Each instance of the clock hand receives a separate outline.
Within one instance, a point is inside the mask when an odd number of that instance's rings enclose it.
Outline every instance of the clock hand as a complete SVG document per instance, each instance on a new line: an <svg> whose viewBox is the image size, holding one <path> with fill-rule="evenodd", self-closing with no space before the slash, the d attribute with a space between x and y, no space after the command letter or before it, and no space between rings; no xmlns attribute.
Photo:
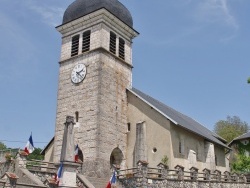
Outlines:
<svg viewBox="0 0 250 188"><path fill-rule="evenodd" d="M76 73L78 74L83 71L83 69L77 72Z"/></svg>
<svg viewBox="0 0 250 188"><path fill-rule="evenodd" d="M83 78L80 74L81 70L80 72L76 72L76 74L80 76L82 78Z"/></svg>

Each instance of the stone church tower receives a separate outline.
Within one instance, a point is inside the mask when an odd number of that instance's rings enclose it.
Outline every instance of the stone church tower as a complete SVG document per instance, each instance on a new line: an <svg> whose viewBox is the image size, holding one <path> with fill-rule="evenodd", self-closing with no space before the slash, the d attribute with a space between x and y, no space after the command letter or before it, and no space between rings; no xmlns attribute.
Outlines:
<svg viewBox="0 0 250 188"><path fill-rule="evenodd" d="M110 170L110 165L114 164L121 165L125 165L127 144L127 103L126 88L131 88L132 80L132 39L139 34L133 28L133 21L130 12L117 0L75 0L65 11L62 24L56 28L62 35L62 42L60 62L58 91L54 154L54 162L59 162L63 136L64 124L66 116L73 116L76 123L74 128L75 142L79 147L82 152L83 168L83 173L90 177L104 177L109 176Z"/></svg>

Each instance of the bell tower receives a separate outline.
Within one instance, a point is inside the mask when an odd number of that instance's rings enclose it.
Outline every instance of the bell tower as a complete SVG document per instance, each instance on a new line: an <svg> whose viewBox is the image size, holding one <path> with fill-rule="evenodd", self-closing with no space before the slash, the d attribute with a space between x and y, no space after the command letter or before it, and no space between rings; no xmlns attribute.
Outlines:
<svg viewBox="0 0 250 188"><path fill-rule="evenodd" d="M133 21L130 13L125 6L117 0L75 0L65 11L62 24L56 28L62 34L62 40L61 55L59 65L59 75L56 122L54 148L54 162L59 162L62 143L64 123L66 116L73 116L76 123L74 129L74 134L75 144L77 144L83 155L83 174L89 177L104 177L109 176L110 168L111 164L125 165L126 161L127 135L127 103L126 88L130 88L132 84L132 39L138 35L138 32L133 29Z"/></svg>

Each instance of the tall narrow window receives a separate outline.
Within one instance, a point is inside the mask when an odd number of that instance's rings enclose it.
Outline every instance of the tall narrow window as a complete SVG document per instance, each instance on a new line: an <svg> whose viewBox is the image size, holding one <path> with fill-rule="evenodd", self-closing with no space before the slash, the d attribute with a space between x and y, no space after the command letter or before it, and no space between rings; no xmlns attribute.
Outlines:
<svg viewBox="0 0 250 188"><path fill-rule="evenodd" d="M182 145L180 140L179 142L179 152L181 155L182 151Z"/></svg>
<svg viewBox="0 0 250 188"><path fill-rule="evenodd" d="M127 125L127 131L130 132L131 128L131 126L129 122Z"/></svg>
<svg viewBox="0 0 250 188"><path fill-rule="evenodd" d="M184 155L184 139L181 139L179 142L179 153L183 155Z"/></svg>
<svg viewBox="0 0 250 188"><path fill-rule="evenodd" d="M87 31L83 33L82 44L82 52L85 52L90 50L90 37L91 31L89 31L91 30Z"/></svg>
<svg viewBox="0 0 250 188"><path fill-rule="evenodd" d="M77 111L75 113L75 117L77 123L79 120L79 112Z"/></svg>
<svg viewBox="0 0 250 188"><path fill-rule="evenodd" d="M124 60L125 58L125 41L121 38L119 38L119 57Z"/></svg>
<svg viewBox="0 0 250 188"><path fill-rule="evenodd" d="M79 45L79 35L77 35L73 37L72 40L71 55L71 57L78 55Z"/></svg>
<svg viewBox="0 0 250 188"><path fill-rule="evenodd" d="M112 32L110 32L110 48L109 48L111 53L116 54L116 34L115 34Z"/></svg>

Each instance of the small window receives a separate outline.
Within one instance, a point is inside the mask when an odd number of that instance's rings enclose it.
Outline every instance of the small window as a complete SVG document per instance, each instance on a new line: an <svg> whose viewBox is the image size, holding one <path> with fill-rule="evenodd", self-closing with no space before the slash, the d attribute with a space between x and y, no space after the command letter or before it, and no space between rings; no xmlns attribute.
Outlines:
<svg viewBox="0 0 250 188"><path fill-rule="evenodd" d="M121 38L119 38L119 57L124 60L125 58L125 41Z"/></svg>
<svg viewBox="0 0 250 188"><path fill-rule="evenodd" d="M181 139L179 142L179 153L183 155L184 155L184 139Z"/></svg>
<svg viewBox="0 0 250 188"><path fill-rule="evenodd" d="M180 140L179 142L179 153L181 154L182 149L182 145Z"/></svg>
<svg viewBox="0 0 250 188"><path fill-rule="evenodd" d="M110 48L109 48L111 53L116 54L116 34L115 34L112 32L110 32Z"/></svg>
<svg viewBox="0 0 250 188"><path fill-rule="evenodd" d="M82 52L86 52L90 50L90 37L91 31L89 31L91 30L87 31L83 33L82 44Z"/></svg>
<svg viewBox="0 0 250 188"><path fill-rule="evenodd" d="M72 40L71 55L71 57L78 55L79 45L79 35L77 35L73 37Z"/></svg>
<svg viewBox="0 0 250 188"><path fill-rule="evenodd" d="M247 140L245 140L243 141L244 145L246 145L250 142Z"/></svg>
<svg viewBox="0 0 250 188"><path fill-rule="evenodd" d="M157 148L155 146L152 151L154 153L158 152L157 151Z"/></svg>
<svg viewBox="0 0 250 188"><path fill-rule="evenodd" d="M215 164L217 167L217 155L215 155Z"/></svg>
<svg viewBox="0 0 250 188"><path fill-rule="evenodd" d="M78 122L79 118L79 112L77 111L76 110L75 115L76 122Z"/></svg>
<svg viewBox="0 0 250 188"><path fill-rule="evenodd" d="M128 122L127 127L128 132L130 132L131 128L130 122L129 124Z"/></svg>

